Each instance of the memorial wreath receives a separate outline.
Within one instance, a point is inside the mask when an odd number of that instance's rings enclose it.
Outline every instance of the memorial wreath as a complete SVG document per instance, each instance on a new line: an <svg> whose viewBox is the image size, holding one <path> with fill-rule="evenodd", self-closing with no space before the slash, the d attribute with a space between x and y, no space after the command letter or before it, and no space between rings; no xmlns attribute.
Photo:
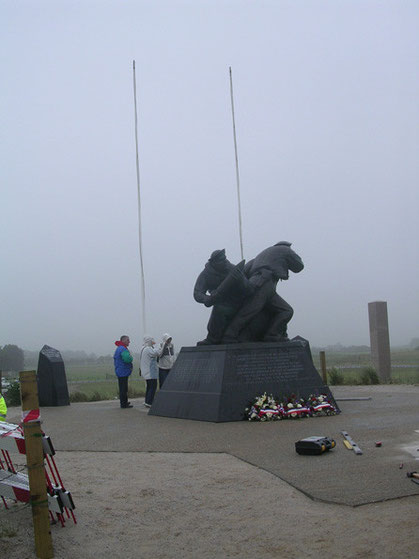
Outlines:
<svg viewBox="0 0 419 559"><path fill-rule="evenodd" d="M336 408L331 402L329 397L325 394L315 395L311 395L306 398L298 398L293 394L280 402L271 395L269 395L265 392L263 395L257 396L254 400L245 410L245 419L252 421L271 421L285 419L296 419L321 415L336 415Z"/></svg>

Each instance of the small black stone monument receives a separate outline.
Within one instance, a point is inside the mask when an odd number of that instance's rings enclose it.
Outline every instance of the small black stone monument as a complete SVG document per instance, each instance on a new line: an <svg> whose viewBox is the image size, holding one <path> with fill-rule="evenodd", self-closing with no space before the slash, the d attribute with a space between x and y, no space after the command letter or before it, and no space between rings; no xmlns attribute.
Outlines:
<svg viewBox="0 0 419 559"><path fill-rule="evenodd" d="M327 394L333 404L338 408L328 387L323 382L313 363L308 341L299 336L287 342L264 342L233 344L207 345L192 347L183 347L161 390L157 393L149 414L158 416L218 422L238 421L244 419L245 409L254 398L266 392L281 400L293 394L298 397L306 397L312 394Z"/></svg>
<svg viewBox="0 0 419 559"><path fill-rule="evenodd" d="M59 351L45 344L39 354L37 375L39 406L61 406L70 405L65 369L63 360Z"/></svg>

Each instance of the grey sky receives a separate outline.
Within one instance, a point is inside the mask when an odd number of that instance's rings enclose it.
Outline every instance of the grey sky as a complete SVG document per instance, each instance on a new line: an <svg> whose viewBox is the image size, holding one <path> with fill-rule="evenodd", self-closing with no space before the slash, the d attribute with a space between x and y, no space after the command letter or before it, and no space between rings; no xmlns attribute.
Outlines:
<svg viewBox="0 0 419 559"><path fill-rule="evenodd" d="M305 336L313 345L369 343L367 302L387 300L392 345L404 344L419 334L418 315L419 50L418 1L226 1L4 1L0 2L2 95L1 114L1 310L0 345L12 342L29 349L39 349L46 343L60 349L82 349L99 353L112 353L114 339L127 332L136 351L142 340L132 77L132 60L136 59L148 333L157 337L170 331L178 348L204 338L210 310L192 300L193 283L214 248L225 248L232 263L240 261L235 174L228 69L233 68L242 204L244 252L247 259L280 240L289 240L306 265L303 272L278 285L278 291L296 310L288 334Z"/></svg>

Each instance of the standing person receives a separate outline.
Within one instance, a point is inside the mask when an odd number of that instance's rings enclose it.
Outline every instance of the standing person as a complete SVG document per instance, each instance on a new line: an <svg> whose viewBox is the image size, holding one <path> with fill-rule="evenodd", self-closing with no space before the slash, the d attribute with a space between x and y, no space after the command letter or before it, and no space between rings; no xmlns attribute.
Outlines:
<svg viewBox="0 0 419 559"><path fill-rule="evenodd" d="M142 348L140 354L140 374L146 381L146 392L144 406L150 408L153 402L157 386L158 370L157 359L162 353L163 349L154 348L155 340L149 336L145 336Z"/></svg>
<svg viewBox="0 0 419 559"><path fill-rule="evenodd" d="M172 338L169 333L165 333L162 338L160 345L161 354L158 361L159 371L159 388L161 389L173 365L174 361L174 346L172 342Z"/></svg>
<svg viewBox="0 0 419 559"><path fill-rule="evenodd" d="M128 377L131 375L133 367L133 358L128 349L130 342L129 336L123 335L120 340L115 342L117 348L114 354L114 359L115 373L118 378L120 403L120 407L125 409L128 408L132 408L133 406L128 400Z"/></svg>
<svg viewBox="0 0 419 559"><path fill-rule="evenodd" d="M4 398L0 392L0 421L6 421L7 411L7 406Z"/></svg>

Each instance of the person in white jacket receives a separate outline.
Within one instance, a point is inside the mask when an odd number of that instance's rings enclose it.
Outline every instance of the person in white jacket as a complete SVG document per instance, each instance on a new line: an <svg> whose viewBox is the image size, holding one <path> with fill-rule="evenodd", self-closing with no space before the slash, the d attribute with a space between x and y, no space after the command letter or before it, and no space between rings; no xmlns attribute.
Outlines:
<svg viewBox="0 0 419 559"><path fill-rule="evenodd" d="M144 406L150 408L153 402L157 386L158 371L157 358L161 355L163 350L159 348L154 348L155 340L149 336L145 336L142 348L140 354L140 367L141 375L146 381L146 392Z"/></svg>
<svg viewBox="0 0 419 559"><path fill-rule="evenodd" d="M159 373L159 385L160 389L161 389L174 363L175 358L174 355L174 346L172 342L172 337L169 333L164 333L160 345L160 349L162 352L158 359Z"/></svg>

